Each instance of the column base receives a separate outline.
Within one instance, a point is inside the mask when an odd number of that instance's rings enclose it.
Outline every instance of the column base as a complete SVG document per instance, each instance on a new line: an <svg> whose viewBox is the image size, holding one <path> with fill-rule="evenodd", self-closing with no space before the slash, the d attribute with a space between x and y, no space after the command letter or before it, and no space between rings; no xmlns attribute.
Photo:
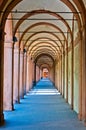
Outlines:
<svg viewBox="0 0 86 130"><path fill-rule="evenodd" d="M26 87L24 87L24 95L26 95Z"/></svg>
<svg viewBox="0 0 86 130"><path fill-rule="evenodd" d="M73 105L71 105L71 110L73 110Z"/></svg>
<svg viewBox="0 0 86 130"><path fill-rule="evenodd" d="M12 105L4 107L4 111L10 111L14 110L14 106Z"/></svg>
<svg viewBox="0 0 86 130"><path fill-rule="evenodd" d="M33 87L36 86L36 81L33 81Z"/></svg>
<svg viewBox="0 0 86 130"><path fill-rule="evenodd" d="M78 114L78 118L81 122L82 120L82 114Z"/></svg>
<svg viewBox="0 0 86 130"><path fill-rule="evenodd" d="M24 96L20 96L20 99L24 99Z"/></svg>
<svg viewBox="0 0 86 130"><path fill-rule="evenodd" d="M62 96L64 99L64 94Z"/></svg>
<svg viewBox="0 0 86 130"><path fill-rule="evenodd" d="M84 121L84 125L86 128L86 118Z"/></svg>
<svg viewBox="0 0 86 130"><path fill-rule="evenodd" d="M68 103L68 99L66 99L66 103Z"/></svg>
<svg viewBox="0 0 86 130"><path fill-rule="evenodd" d="M19 104L21 102L17 100L15 100L14 99L13 104Z"/></svg>
<svg viewBox="0 0 86 130"><path fill-rule="evenodd" d="M4 114L2 113L0 113L0 125L3 125L4 123Z"/></svg>

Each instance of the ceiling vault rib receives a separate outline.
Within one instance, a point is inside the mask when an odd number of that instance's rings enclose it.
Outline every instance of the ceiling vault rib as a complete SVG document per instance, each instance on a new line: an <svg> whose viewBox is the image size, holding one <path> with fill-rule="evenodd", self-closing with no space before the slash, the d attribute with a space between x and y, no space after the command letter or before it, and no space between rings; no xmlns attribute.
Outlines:
<svg viewBox="0 0 86 130"><path fill-rule="evenodd" d="M36 53L34 57L33 55L34 61L38 59L36 58L39 57L41 55L46 55L47 56L48 55L52 57L54 62L55 58L54 60L55 56L54 56L50 53L43 52L45 53L40 54L42 53Z"/></svg>
<svg viewBox="0 0 86 130"><path fill-rule="evenodd" d="M57 46L52 44L53 43L47 42L45 42L45 46L49 46L50 47L51 46L55 48L57 51ZM41 44L44 44L44 42L39 42L38 41L37 46L41 45L42 46ZM32 45L33 46L29 49L29 53L33 48L37 45Z"/></svg>
<svg viewBox="0 0 86 130"><path fill-rule="evenodd" d="M35 31L29 31L31 32L27 32L24 34L33 33L39 33ZM61 33L61 32L51 31L48 32L51 33ZM15 32L18 33L23 33L23 31L17 31L19 32ZM64 33L71 33L69 32L63 32ZM40 31L40 33L41 33L41 32Z"/></svg>
<svg viewBox="0 0 86 130"><path fill-rule="evenodd" d="M45 50L41 48L40 50L34 51L35 52L31 53L31 56L34 55L39 52L43 51ZM47 50L50 54L51 50L50 49L46 49L46 52ZM55 55L56 55L55 51L52 51L52 54Z"/></svg>
<svg viewBox="0 0 86 130"><path fill-rule="evenodd" d="M40 41L44 42L48 41L52 41L52 40L36 40L36 41ZM55 40L53 39L53 41L64 41L66 40ZM35 40L28 40L29 41L33 41ZM22 41L26 41L26 40L22 40Z"/></svg>
<svg viewBox="0 0 86 130"><path fill-rule="evenodd" d="M45 33L49 34L53 36L58 40L59 40L62 45L62 42L60 38L55 34L53 33L48 32L50 31L38 31L37 33L33 33L30 37L29 36L27 40L25 40L25 42L24 47L28 41L34 36L41 33ZM68 34L68 33L67 32L67 34Z"/></svg>
<svg viewBox="0 0 86 130"><path fill-rule="evenodd" d="M60 51L61 51L58 44L57 45L56 41L51 40L53 39L47 38L49 40L53 42L55 42L55 43L58 47ZM33 42L37 41L35 40L40 40L40 38L38 38L32 41ZM28 50L32 43L31 42L28 46L27 50ZM46 38L45 36L44 38Z"/></svg>
<svg viewBox="0 0 86 130"><path fill-rule="evenodd" d="M12 35L16 37L17 37L17 34L15 33L19 33L18 41L20 50L25 49L26 53L29 54L30 57L33 62L37 62L37 64L42 70L45 66L48 70L51 66L53 63L53 66L56 60L58 61L59 57L62 56L62 55L66 49L70 48L73 43L72 41L73 35L75 32L75 39L79 29L82 27L83 23L85 23L84 19L84 14L85 10L82 2L86 0L83 0L79 2L78 3L79 0L59 0L54 1L50 0L37 0L37 1L34 5L34 0L30 1L19 0L15 0L15 2L12 0L10 0L9 4L4 8L1 9L0 14L4 16L2 20L1 21L2 25L4 25L4 22L11 22L12 19L13 21L13 30ZM72 27L73 28L72 22L75 22L75 29L73 33ZM12 14L12 17L10 18L6 16L10 13ZM44 33L43 31L44 29L45 31ZM74 16L73 18L71 17ZM43 65L46 64L48 65ZM49 47L48 45L49 43Z"/></svg>
<svg viewBox="0 0 86 130"><path fill-rule="evenodd" d="M71 30L67 22L65 21L67 20L63 20L65 19L58 14L52 12L48 10L35 10L31 12L35 12L31 14L28 13L24 15L21 19L24 19L32 16L38 14L47 14L48 12L48 14L56 17L57 18L61 19L61 22L62 20L64 24L69 28L71 34ZM14 35L15 33L17 30L17 29L24 20L19 20L16 25L14 32Z"/></svg>
<svg viewBox="0 0 86 130"><path fill-rule="evenodd" d="M19 46L26 32L32 28L36 26L42 25L46 25L45 24L50 26L54 28L59 30L59 32L60 30L62 34L65 40L66 40L66 38L62 30L57 26L53 24L46 22L38 22L40 23L36 23L27 28L21 36L19 42ZM28 38L28 40L29 40L29 39Z"/></svg>
<svg viewBox="0 0 86 130"><path fill-rule="evenodd" d="M43 48L43 46L39 46L37 49L37 47L34 49L30 51L32 53L40 50L41 49L48 49L52 51L57 53L57 50L54 50L56 49L51 47L47 46L49 47L44 46Z"/></svg>
<svg viewBox="0 0 86 130"><path fill-rule="evenodd" d="M33 55L30 56L35 59L36 59L37 56L41 54L42 54L44 53L38 52ZM50 55L54 58L55 58L55 54L53 54L49 52L43 52L47 54L45 55L49 54Z"/></svg>
<svg viewBox="0 0 86 130"><path fill-rule="evenodd" d="M20 11L17 10L13 11L0 11L0 13L31 13L29 14L35 13L35 11L29 12L31 11ZM64 14L67 13L72 14L70 13L74 14L72 13L76 14L80 14L82 13L78 11L74 12L67 12L69 11L65 12L59 11L61 12L57 11L59 12L52 11L52 13L60 13ZM36 12L39 13L39 12L40 11ZM48 13L48 11L45 12Z"/></svg>
<svg viewBox="0 0 86 130"><path fill-rule="evenodd" d="M26 18L6 18L6 20L27 20L31 21L42 20L47 20L56 21L61 20L61 21L64 19L59 18L61 19L56 19L54 18L50 19L46 18L48 19L44 18L40 19L42 18L31 18L33 19L29 18L30 19ZM67 19L69 18L65 19L64 20L70 20L68 21L74 20L72 19ZM77 19L74 19L75 20L77 21Z"/></svg>
<svg viewBox="0 0 86 130"><path fill-rule="evenodd" d="M44 42L41 42L37 43L37 45L33 45L29 50L29 54L35 47L39 47L41 43L42 44L44 43ZM45 46L49 47L48 46L50 47L51 46L58 51L57 46L52 44L49 42L45 42L47 44ZM41 45L41 46L42 46L42 45Z"/></svg>

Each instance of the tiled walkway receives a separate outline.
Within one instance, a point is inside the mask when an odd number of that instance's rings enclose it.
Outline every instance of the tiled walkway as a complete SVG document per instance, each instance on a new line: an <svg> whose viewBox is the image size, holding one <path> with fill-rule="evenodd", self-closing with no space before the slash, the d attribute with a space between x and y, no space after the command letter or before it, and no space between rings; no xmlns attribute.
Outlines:
<svg viewBox="0 0 86 130"><path fill-rule="evenodd" d="M62 97L54 87L52 83L47 79L42 79L37 85L34 89L33 89L26 95L24 99L22 99L20 104L16 104L15 107L15 111L11 112L5 112L5 117L6 121L4 126L2 127L0 127L0 130L86 130L86 126L85 128L82 122L78 121L77 116L77 114L70 109L69 105L65 103L64 99Z"/></svg>

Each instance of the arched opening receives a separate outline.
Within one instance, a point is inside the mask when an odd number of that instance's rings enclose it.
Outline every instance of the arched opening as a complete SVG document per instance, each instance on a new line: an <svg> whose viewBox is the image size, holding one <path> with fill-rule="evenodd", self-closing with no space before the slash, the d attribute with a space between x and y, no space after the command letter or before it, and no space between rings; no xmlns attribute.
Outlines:
<svg viewBox="0 0 86 130"><path fill-rule="evenodd" d="M38 4L36 2L34 7L34 0L26 2L21 0L9 1L2 0L0 3L0 33L1 37L0 42L0 60L1 58L0 67L0 102L1 100L0 109L0 122L3 122L4 118L3 114L3 110L14 110L14 103L20 103L20 99L23 98L26 93L31 90L33 84L39 81L41 77L48 78L53 82L58 90L62 95L66 101L66 102L70 104L71 108L72 109L77 112L78 116L80 120L85 120L85 124L86 122L86 86L85 80L86 76L85 72L86 70L86 56L85 52L86 46L85 41L86 43L86 5L85 1L79 1L75 0L71 1L64 0L58 1L47 0L42 1L38 0ZM44 6L46 2L46 7Z"/></svg>
<svg viewBox="0 0 86 130"><path fill-rule="evenodd" d="M49 78L49 72L47 68L43 68L43 78Z"/></svg>

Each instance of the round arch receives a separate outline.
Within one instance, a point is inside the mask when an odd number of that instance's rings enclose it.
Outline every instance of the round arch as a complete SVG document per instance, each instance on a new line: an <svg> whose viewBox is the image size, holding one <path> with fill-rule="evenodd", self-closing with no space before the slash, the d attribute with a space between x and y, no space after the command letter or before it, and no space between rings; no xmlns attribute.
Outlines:
<svg viewBox="0 0 86 130"><path fill-rule="evenodd" d="M39 47L40 44L42 47L42 44L47 44L45 46L49 47L47 46L52 47L57 51L59 51L56 46L52 44L49 42L37 42L35 46L34 44L29 50L29 55L31 51L36 47L36 48Z"/></svg>
<svg viewBox="0 0 86 130"><path fill-rule="evenodd" d="M51 41L57 46L60 51L61 52L62 52L60 46L57 44L58 43L50 38L45 37L41 37L39 38L38 38L31 42L28 46L27 51L29 49L30 45L32 45L35 41L45 39L44 41L45 43L45 40L49 40L49 43ZM63 47L63 46L62 45L62 47Z"/></svg>
<svg viewBox="0 0 86 130"><path fill-rule="evenodd" d="M59 27L55 25L47 22L38 22L40 23L36 23L27 28L23 33L20 38L19 43L20 45L21 43L21 42L26 32L30 30L32 28L36 26L47 25L52 27L60 31L63 36L63 37L67 44L67 40L64 34L60 28L57 28Z"/></svg>
<svg viewBox="0 0 86 130"><path fill-rule="evenodd" d="M63 46L62 42L58 36L53 33L52 33L48 31L40 31L38 32L33 34L29 37L28 38L25 42L24 47L28 41L34 36L36 36L36 35L41 33L45 33L49 34L53 36L59 40L62 46Z"/></svg>
<svg viewBox="0 0 86 130"><path fill-rule="evenodd" d="M14 36L18 28L22 23L23 21L24 23L24 19L28 19L27 18L32 16L35 15L40 14L44 14L45 13L53 16L57 18L60 18L61 20L65 25L68 29L70 33L71 37L72 35L72 33L70 27L64 18L62 17L58 14L52 12L48 10L33 10L33 11L26 14L21 18L20 19L17 23L15 27L14 34Z"/></svg>

